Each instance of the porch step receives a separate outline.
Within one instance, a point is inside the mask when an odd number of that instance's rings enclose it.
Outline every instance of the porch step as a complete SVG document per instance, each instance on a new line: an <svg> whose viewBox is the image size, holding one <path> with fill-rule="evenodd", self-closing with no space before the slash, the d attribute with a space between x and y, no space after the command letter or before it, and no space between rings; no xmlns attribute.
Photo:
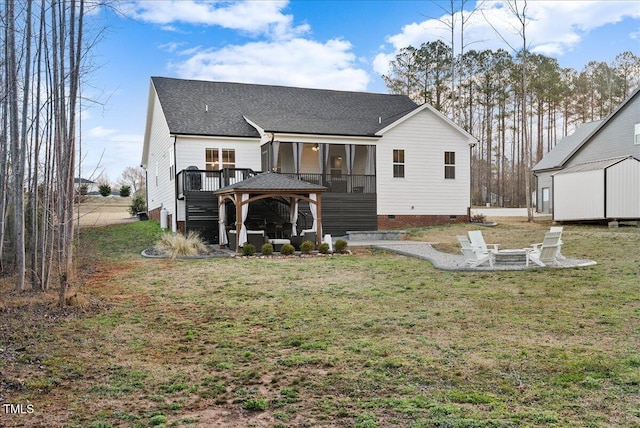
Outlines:
<svg viewBox="0 0 640 428"><path fill-rule="evenodd" d="M384 240L403 240L406 233L406 230L377 230L375 231L347 231L348 240L355 241L361 241Z"/></svg>

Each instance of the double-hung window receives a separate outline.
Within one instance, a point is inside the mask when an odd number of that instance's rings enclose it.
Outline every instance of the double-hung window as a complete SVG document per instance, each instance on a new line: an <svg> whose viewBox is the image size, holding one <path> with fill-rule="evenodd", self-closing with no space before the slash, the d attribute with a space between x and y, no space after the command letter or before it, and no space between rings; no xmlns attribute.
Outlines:
<svg viewBox="0 0 640 428"><path fill-rule="evenodd" d="M444 152L444 179L455 179L455 152Z"/></svg>
<svg viewBox="0 0 640 428"><path fill-rule="evenodd" d="M393 149L393 177L400 178L405 177L405 153L404 149Z"/></svg>
<svg viewBox="0 0 640 428"><path fill-rule="evenodd" d="M634 138L634 144L639 145L640 145L640 123L636 124L635 123Z"/></svg>
<svg viewBox="0 0 640 428"><path fill-rule="evenodd" d="M206 149L205 154L205 170L219 170L225 168L235 168L235 149L224 149L215 148L211 149Z"/></svg>

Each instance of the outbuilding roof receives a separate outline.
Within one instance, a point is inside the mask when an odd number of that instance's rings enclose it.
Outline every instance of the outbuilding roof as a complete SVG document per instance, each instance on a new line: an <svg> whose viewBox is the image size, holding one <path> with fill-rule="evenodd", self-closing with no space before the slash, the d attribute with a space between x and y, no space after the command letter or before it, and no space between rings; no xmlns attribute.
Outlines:
<svg viewBox="0 0 640 428"><path fill-rule="evenodd" d="M553 176L580 172L594 171L606 169L620 162L624 161L628 159L639 160L631 156L622 156L613 158L600 160L574 165L570 167L564 169L552 175L555 175Z"/></svg>
<svg viewBox="0 0 640 428"><path fill-rule="evenodd" d="M171 134L240 137L259 137L259 133L246 119L250 120L266 132L327 135L362 136L375 136L377 132L419 107L408 96L400 95L301 88L280 86L178 79L152 76L152 83L158 96Z"/></svg>

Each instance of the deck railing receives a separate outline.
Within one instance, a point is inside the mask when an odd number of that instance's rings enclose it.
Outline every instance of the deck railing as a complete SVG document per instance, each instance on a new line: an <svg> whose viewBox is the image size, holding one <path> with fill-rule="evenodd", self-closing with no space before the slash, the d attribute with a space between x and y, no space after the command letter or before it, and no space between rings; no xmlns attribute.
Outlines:
<svg viewBox="0 0 640 428"><path fill-rule="evenodd" d="M258 173L250 169L230 168L226 168L221 170L203 170L189 169L180 171L177 176L177 190L178 198L183 198L185 193L196 192L212 192L224 187L244 180Z"/></svg>
<svg viewBox="0 0 640 428"><path fill-rule="evenodd" d="M229 185L239 182L257 174L252 169L227 168L220 170L201 170L189 169L180 171L177 176L177 190L178 198L182 199L186 193L197 192L212 192ZM343 174L337 175L314 173L281 173L282 175L327 187L327 192L336 193L376 193L376 175L349 175Z"/></svg>
<svg viewBox="0 0 640 428"><path fill-rule="evenodd" d="M280 173L285 176L302 180L310 183L317 184L327 187L327 192L338 193L376 193L376 179L375 175L350 175L342 174L338 175L315 173Z"/></svg>

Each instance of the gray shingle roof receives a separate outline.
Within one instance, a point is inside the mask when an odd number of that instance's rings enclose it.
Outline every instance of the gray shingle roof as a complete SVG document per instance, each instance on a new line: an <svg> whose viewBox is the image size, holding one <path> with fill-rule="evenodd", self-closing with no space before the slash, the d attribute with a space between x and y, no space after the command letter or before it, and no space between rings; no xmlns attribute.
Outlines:
<svg viewBox="0 0 640 428"><path fill-rule="evenodd" d="M295 179L276 173L267 172L259 174L237 183L226 186L213 193L228 193L231 190L246 190L267 191L271 190L307 192L322 192L326 190L326 187L300 180Z"/></svg>
<svg viewBox="0 0 640 428"><path fill-rule="evenodd" d="M179 134L246 137L258 137L258 132L243 118L245 117L268 132L356 136L373 136L378 131L419 106L405 96L398 95L301 88L278 86L190 80L159 77L151 77L171 133Z"/></svg>
<svg viewBox="0 0 640 428"><path fill-rule="evenodd" d="M604 120L591 121L582 125L573 133L561 139L554 148L550 151L533 167L532 171L541 171L550 169L561 168L568 159L584 141Z"/></svg>

